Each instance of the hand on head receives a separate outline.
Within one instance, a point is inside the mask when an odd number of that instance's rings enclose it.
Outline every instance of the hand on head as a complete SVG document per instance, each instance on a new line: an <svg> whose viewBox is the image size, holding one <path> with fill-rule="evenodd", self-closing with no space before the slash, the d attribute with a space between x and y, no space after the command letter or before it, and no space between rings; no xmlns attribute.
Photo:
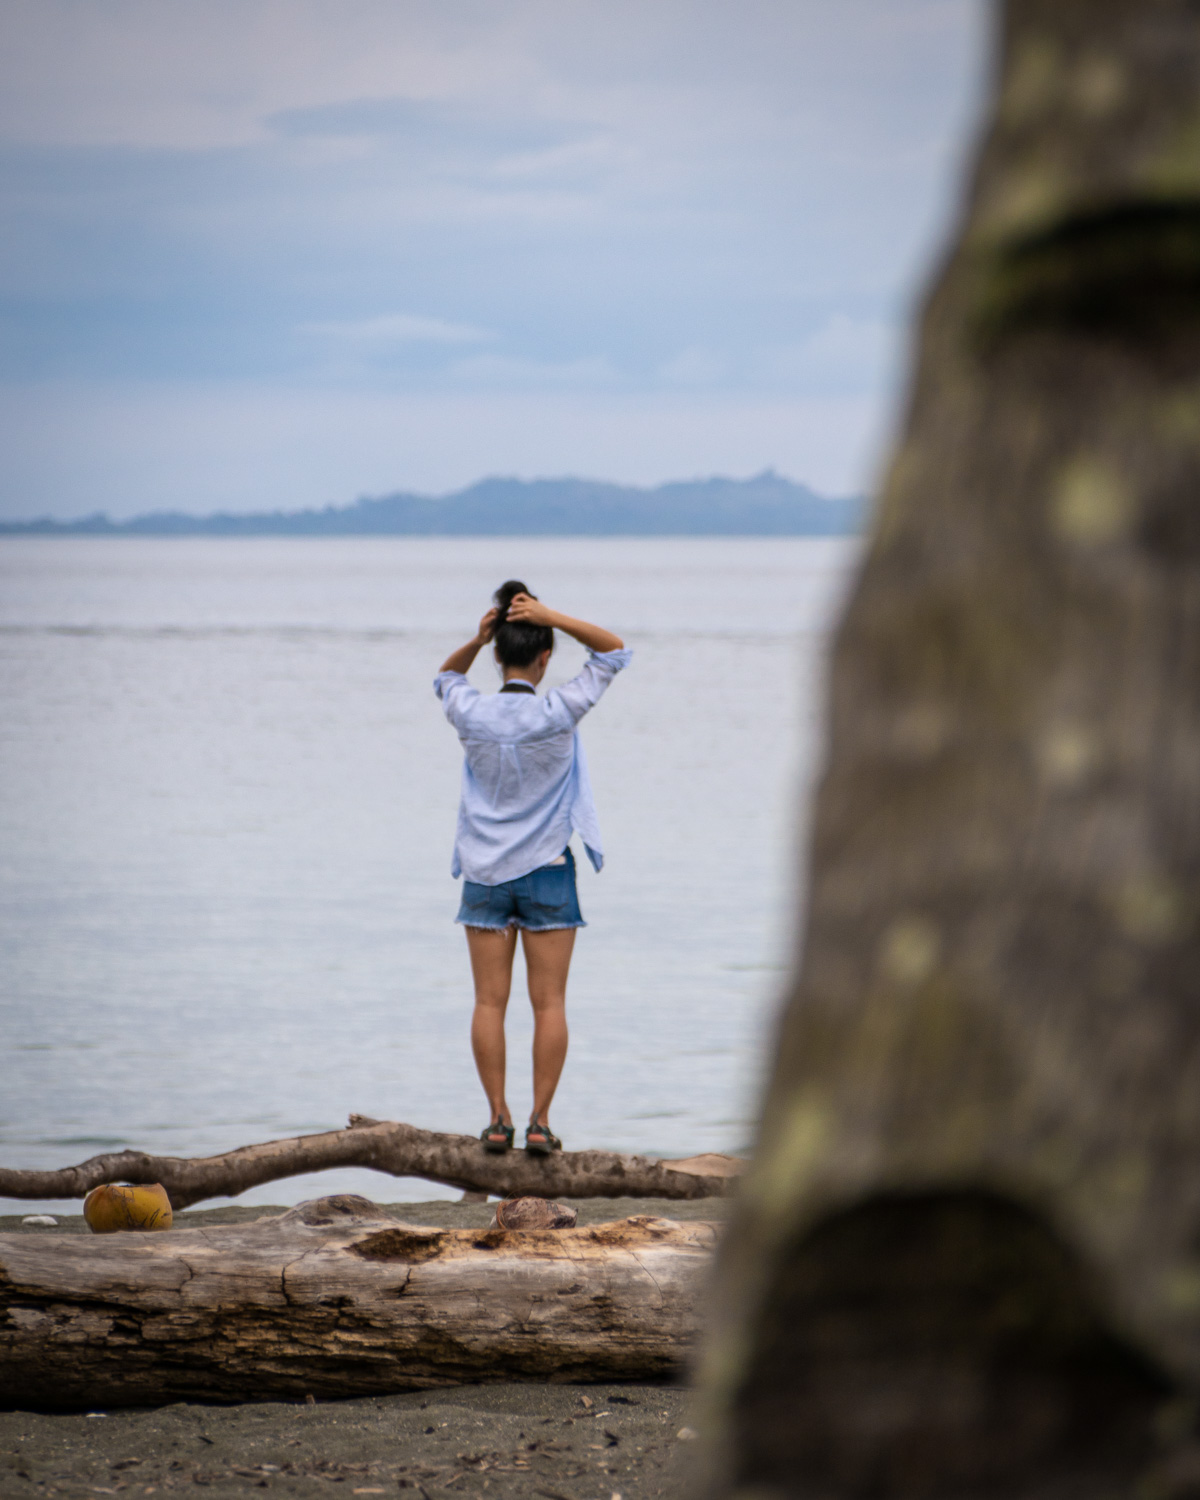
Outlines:
<svg viewBox="0 0 1200 1500"><path fill-rule="evenodd" d="M486 612L479 622L478 639L485 644L493 638L496 629L499 612L497 608L493 607Z"/></svg>
<svg viewBox="0 0 1200 1500"><path fill-rule="evenodd" d="M514 596L508 607L506 616L507 620L535 625L551 625L552 613L545 604L527 594L522 593Z"/></svg>

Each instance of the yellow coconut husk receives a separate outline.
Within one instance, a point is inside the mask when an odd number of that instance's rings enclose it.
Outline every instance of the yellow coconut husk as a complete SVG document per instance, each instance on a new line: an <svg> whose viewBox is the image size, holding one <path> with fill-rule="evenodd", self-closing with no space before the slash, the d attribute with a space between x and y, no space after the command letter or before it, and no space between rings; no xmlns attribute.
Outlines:
<svg viewBox="0 0 1200 1500"><path fill-rule="evenodd" d="M105 1184L93 1189L85 1199L83 1209L85 1220L94 1233L110 1233L120 1231L154 1231L171 1229L173 1216L169 1198L164 1188L158 1183L149 1185Z"/></svg>

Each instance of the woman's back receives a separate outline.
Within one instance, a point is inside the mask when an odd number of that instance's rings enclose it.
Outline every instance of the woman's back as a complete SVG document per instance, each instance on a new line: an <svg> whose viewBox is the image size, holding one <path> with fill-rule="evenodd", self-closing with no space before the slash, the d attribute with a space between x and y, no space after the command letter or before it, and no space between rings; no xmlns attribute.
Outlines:
<svg viewBox="0 0 1200 1500"><path fill-rule="evenodd" d="M464 752L462 794L452 872L489 886L516 878L560 855L574 832L579 832L594 868L602 868L603 854L583 749L575 728L632 656L623 649L605 653L592 652L578 676L540 697L530 688L509 683L501 693L483 695L460 673L444 670L434 682L447 718L458 733Z"/></svg>

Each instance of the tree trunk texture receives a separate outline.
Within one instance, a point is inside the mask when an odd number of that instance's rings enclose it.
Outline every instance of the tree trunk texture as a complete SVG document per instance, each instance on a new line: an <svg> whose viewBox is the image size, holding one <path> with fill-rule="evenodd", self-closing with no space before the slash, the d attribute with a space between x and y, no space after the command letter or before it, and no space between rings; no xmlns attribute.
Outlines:
<svg viewBox="0 0 1200 1500"><path fill-rule="evenodd" d="M150 1234L72 1235L0 1234L0 1401L24 1408L68 1410L160 1404L178 1400L232 1401L348 1397L486 1380L596 1381L663 1378L678 1374L696 1334L698 1293L710 1265L714 1226L641 1217L585 1228L533 1231L431 1229L399 1224L364 1200L334 1197L252 1223Z"/></svg>
<svg viewBox="0 0 1200 1500"><path fill-rule="evenodd" d="M869 553L835 645L828 768L816 802L806 946L783 1022L755 1158L724 1250L706 1357L714 1496L1031 1497L1124 1492L1151 1459L1151 1419L1170 1393L1200 1388L1200 8L1191 0L1012 0L1001 9L1000 69L959 235L924 311L908 422L886 480Z"/></svg>
<svg viewBox="0 0 1200 1500"><path fill-rule="evenodd" d="M539 1158L520 1151L490 1155L474 1137L444 1134L354 1115L349 1129L255 1144L213 1157L191 1160L127 1151L98 1155L77 1166L46 1171L0 1168L0 1196L21 1199L81 1198L98 1185L110 1182L161 1183L176 1211L217 1196L234 1196L263 1183L330 1168L367 1167L398 1177L417 1177L465 1190L495 1195L591 1198L632 1196L692 1200L728 1194L742 1163L735 1157L707 1154L672 1162L602 1151L559 1152Z"/></svg>

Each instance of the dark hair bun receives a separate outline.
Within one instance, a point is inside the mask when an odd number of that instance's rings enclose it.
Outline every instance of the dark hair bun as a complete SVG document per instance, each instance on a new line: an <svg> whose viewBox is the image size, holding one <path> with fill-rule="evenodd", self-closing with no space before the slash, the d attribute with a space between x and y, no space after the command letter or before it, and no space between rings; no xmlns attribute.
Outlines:
<svg viewBox="0 0 1200 1500"><path fill-rule="evenodd" d="M493 595L493 602L499 612L498 625L506 622L508 609L514 598L520 594L525 594L532 598L536 598L522 581L510 580L502 584Z"/></svg>
<svg viewBox="0 0 1200 1500"><path fill-rule="evenodd" d="M537 599L524 583L518 580L508 580L495 591L493 601L499 613L494 638L495 649L503 666L522 668L530 666L542 652L554 650L554 634L552 628L519 621L509 622L507 616L509 607L516 596L522 594Z"/></svg>

